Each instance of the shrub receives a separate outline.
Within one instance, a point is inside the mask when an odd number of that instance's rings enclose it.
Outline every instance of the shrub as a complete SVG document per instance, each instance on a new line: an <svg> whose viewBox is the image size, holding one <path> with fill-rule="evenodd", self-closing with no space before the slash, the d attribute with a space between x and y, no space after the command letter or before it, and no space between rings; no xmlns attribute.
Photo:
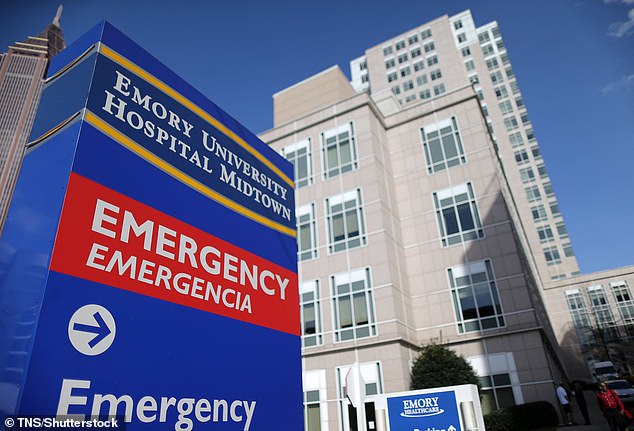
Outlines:
<svg viewBox="0 0 634 431"><path fill-rule="evenodd" d="M485 425L486 431L526 431L540 429L550 427L556 427L559 421L557 412L550 402L541 401L530 403L509 407L492 412L484 416Z"/></svg>

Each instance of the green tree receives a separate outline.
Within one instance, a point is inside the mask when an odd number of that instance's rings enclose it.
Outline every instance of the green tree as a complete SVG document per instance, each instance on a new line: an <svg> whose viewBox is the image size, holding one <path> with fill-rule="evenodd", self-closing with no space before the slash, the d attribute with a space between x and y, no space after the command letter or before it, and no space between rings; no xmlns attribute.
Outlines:
<svg viewBox="0 0 634 431"><path fill-rule="evenodd" d="M480 386L478 378L473 368L464 358L445 346L433 343L422 347L420 354L414 363L411 372L411 390L467 384L474 384Z"/></svg>

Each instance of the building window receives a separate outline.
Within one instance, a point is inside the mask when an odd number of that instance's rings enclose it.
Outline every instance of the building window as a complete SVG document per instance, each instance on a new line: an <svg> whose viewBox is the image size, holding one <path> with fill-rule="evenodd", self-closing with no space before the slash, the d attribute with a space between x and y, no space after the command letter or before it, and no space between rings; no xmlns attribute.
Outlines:
<svg viewBox="0 0 634 431"><path fill-rule="evenodd" d="M401 64L406 63L408 61L408 57L407 53L405 53L398 56L398 63Z"/></svg>
<svg viewBox="0 0 634 431"><path fill-rule="evenodd" d="M394 67L395 67L395 60L394 58L390 58L390 59L385 60L385 65L386 69L390 69Z"/></svg>
<svg viewBox="0 0 634 431"><path fill-rule="evenodd" d="M574 257L574 251L571 244L569 243L563 243L562 246L564 253L565 256L568 257Z"/></svg>
<svg viewBox="0 0 634 431"><path fill-rule="evenodd" d="M611 289L621 317L626 334L630 336L634 336L634 301L627 281L624 280L610 283Z"/></svg>
<svg viewBox="0 0 634 431"><path fill-rule="evenodd" d="M514 156L515 160L518 165L522 165L528 163L529 163L530 160L528 154L526 150L519 150L514 152Z"/></svg>
<svg viewBox="0 0 634 431"><path fill-rule="evenodd" d="M432 35L431 29L426 29L421 32L421 36L422 40L424 40L431 37Z"/></svg>
<svg viewBox="0 0 634 431"><path fill-rule="evenodd" d="M607 296L602 285L587 286L587 292L590 302L598 330L602 332L602 337L607 341L615 341L618 337L615 319L609 304Z"/></svg>
<svg viewBox="0 0 634 431"><path fill-rule="evenodd" d="M416 94L409 94L405 99L405 103L408 103L415 100L416 98Z"/></svg>
<svg viewBox="0 0 634 431"><path fill-rule="evenodd" d="M414 70L415 71L419 71L423 69L424 67L424 63L423 61L419 61L413 64Z"/></svg>
<svg viewBox="0 0 634 431"><path fill-rule="evenodd" d="M457 30L461 29L463 26L461 20L458 20L454 22L454 29Z"/></svg>
<svg viewBox="0 0 634 431"><path fill-rule="evenodd" d="M457 35L457 39L458 43L463 43L467 41L467 38L465 33L461 33Z"/></svg>
<svg viewBox="0 0 634 431"><path fill-rule="evenodd" d="M401 40L396 42L396 50L399 50L405 48L405 41L403 40Z"/></svg>
<svg viewBox="0 0 634 431"><path fill-rule="evenodd" d="M421 85L427 84L427 76L424 74L417 77L417 85L419 86L423 86Z"/></svg>
<svg viewBox="0 0 634 431"><path fill-rule="evenodd" d="M347 249L361 246L366 244L365 225L361 197L361 193L359 189L334 196L326 199L327 224L329 237L329 253L335 253Z"/></svg>
<svg viewBox="0 0 634 431"><path fill-rule="evenodd" d="M561 257L558 248L555 246L551 246L553 247L548 247L543 250L544 252L545 259L548 265L553 265L560 264L561 262Z"/></svg>
<svg viewBox="0 0 634 431"><path fill-rule="evenodd" d="M430 67L438 63L438 59L436 55L434 55L432 56L427 58L427 65Z"/></svg>
<svg viewBox="0 0 634 431"><path fill-rule="evenodd" d="M554 241L555 240L554 235L550 226L548 225L544 225L546 226L539 227L537 228L537 232L541 243L550 242Z"/></svg>
<svg viewBox="0 0 634 431"><path fill-rule="evenodd" d="M393 88L392 86L392 91L395 95L399 95L400 93L400 87L398 86L394 86Z"/></svg>
<svg viewBox="0 0 634 431"><path fill-rule="evenodd" d="M482 410L486 413L516 405L510 375L507 373L502 373L485 376L479 376L479 380L481 387L480 393Z"/></svg>
<svg viewBox="0 0 634 431"><path fill-rule="evenodd" d="M383 48L383 55L386 56L392 54L393 51L391 46L388 46Z"/></svg>
<svg viewBox="0 0 634 431"><path fill-rule="evenodd" d="M433 41L430 42L423 45L424 52L427 53L431 52L435 50L435 45Z"/></svg>
<svg viewBox="0 0 634 431"><path fill-rule="evenodd" d="M589 346L593 341L594 337L591 329L592 325L591 319L586 307L584 299L581 293L578 289L565 291L565 294L567 303L572 319L573 324L578 341L583 346Z"/></svg>
<svg viewBox="0 0 634 431"><path fill-rule="evenodd" d="M499 107L502 114L505 115L513 112L513 108L512 103L508 100L506 100L499 103Z"/></svg>
<svg viewBox="0 0 634 431"><path fill-rule="evenodd" d="M387 75L388 81L388 82L392 82L398 79L398 73L396 72L392 72Z"/></svg>
<svg viewBox="0 0 634 431"><path fill-rule="evenodd" d="M433 173L457 165L466 163L463 146L455 117L449 119L421 128L421 133L425 155L426 156L428 173Z"/></svg>
<svg viewBox="0 0 634 431"><path fill-rule="evenodd" d="M429 89L425 89L421 91L419 95L422 100L430 99L431 97L431 93Z"/></svg>
<svg viewBox="0 0 634 431"><path fill-rule="evenodd" d="M532 212L533 221L538 222L547 220L548 218L544 205L539 205L531 207L531 214Z"/></svg>
<svg viewBox="0 0 634 431"><path fill-rule="evenodd" d="M559 238L562 239L568 238L569 236L567 229L564 223L565 222L557 222L555 226L558 233Z"/></svg>
<svg viewBox="0 0 634 431"><path fill-rule="evenodd" d="M495 52L493 47L491 44L487 44L487 45L482 46L482 50L484 57L487 57L494 54Z"/></svg>
<svg viewBox="0 0 634 431"><path fill-rule="evenodd" d="M491 261L487 260L461 265L448 269L449 278L453 303L457 319L459 333L471 332L503 327L505 324Z"/></svg>
<svg viewBox="0 0 634 431"><path fill-rule="evenodd" d="M531 167L526 167L528 168L524 168L520 169L520 176L523 183L527 183L531 182L535 180L535 175Z"/></svg>
<svg viewBox="0 0 634 431"><path fill-rule="evenodd" d="M418 47L411 50L410 53L412 59L421 55L422 55L421 51L422 50Z"/></svg>
<svg viewBox="0 0 634 431"><path fill-rule="evenodd" d="M326 377L325 370L313 370L304 372L302 381L303 385L304 401L304 431L319 431L322 429L321 422L327 420L327 410Z"/></svg>
<svg viewBox="0 0 634 431"><path fill-rule="evenodd" d="M442 77L442 74L440 69L436 69L436 70L430 72L430 77L432 81L439 79Z"/></svg>
<svg viewBox="0 0 634 431"><path fill-rule="evenodd" d="M544 164L541 164L537 166L538 173L540 178L544 179L548 177L547 169L546 168Z"/></svg>
<svg viewBox="0 0 634 431"><path fill-rule="evenodd" d="M512 147L513 148L519 147L524 145L524 143L522 135L520 132L514 132L516 133L509 134L509 140Z"/></svg>
<svg viewBox="0 0 634 431"><path fill-rule="evenodd" d="M405 67L401 69L400 68L400 73L401 77L404 77L410 75L411 72L409 67Z"/></svg>
<svg viewBox="0 0 634 431"><path fill-rule="evenodd" d="M493 27L491 30L493 37L497 39L501 37L501 35L500 31L498 27Z"/></svg>
<svg viewBox="0 0 634 431"><path fill-rule="evenodd" d="M501 53L500 56L500 58L503 64L506 65L510 64L510 61L507 53Z"/></svg>
<svg viewBox="0 0 634 431"><path fill-rule="evenodd" d="M407 91L413 89L414 87L413 81L411 80L410 80L403 83L403 91Z"/></svg>
<svg viewBox="0 0 634 431"><path fill-rule="evenodd" d="M321 412L319 394L320 394L319 390L313 390L304 392L304 410L305 430L310 431L321 431Z"/></svg>
<svg viewBox="0 0 634 431"><path fill-rule="evenodd" d="M482 44L490 41L490 37L488 32L484 31L486 32L479 33L478 36L479 43Z"/></svg>
<svg viewBox="0 0 634 431"><path fill-rule="evenodd" d="M434 95L437 96L442 94L446 92L445 85L443 84L439 84L433 87L433 89Z"/></svg>
<svg viewBox="0 0 634 431"><path fill-rule="evenodd" d="M296 209L297 232L298 254L298 260L301 261L312 259L317 257L317 246L314 203L300 207Z"/></svg>
<svg viewBox="0 0 634 431"><path fill-rule="evenodd" d="M546 197L551 198L555 196L554 193L552 186L552 183L548 182L543 184L544 192L546 196Z"/></svg>
<svg viewBox="0 0 634 431"><path fill-rule="evenodd" d="M418 42L418 36L416 35L411 35L410 37L409 35L408 41L409 45L410 45L414 44Z"/></svg>
<svg viewBox="0 0 634 431"><path fill-rule="evenodd" d="M475 69L475 65L473 61L474 60L469 60L465 62L465 67L467 71L468 72L472 71Z"/></svg>
<svg viewBox="0 0 634 431"><path fill-rule="evenodd" d="M490 71L495 69L499 67L499 64L496 58L491 58L486 60L487 69Z"/></svg>
<svg viewBox="0 0 634 431"><path fill-rule="evenodd" d="M503 85L499 86L494 88L494 89L496 96L497 100L502 99L508 97L508 93L507 88Z"/></svg>
<svg viewBox="0 0 634 431"><path fill-rule="evenodd" d="M541 194L537 185L533 185L525 188L526 193L528 201L529 202L533 202L541 200Z"/></svg>
<svg viewBox="0 0 634 431"><path fill-rule="evenodd" d="M480 220L473 189L471 183L466 183L433 193L433 198L443 247L450 246L455 244L484 237L484 232Z"/></svg>
<svg viewBox="0 0 634 431"><path fill-rule="evenodd" d="M294 165L295 183L297 188L303 187L312 184L313 178L311 144L310 137L297 143L284 147L283 152L284 157Z"/></svg>
<svg viewBox="0 0 634 431"><path fill-rule="evenodd" d="M336 342L344 341L367 337L376 335L376 329L374 315L373 295L371 287L369 268L365 268L331 276L331 282L335 323L335 329L334 333Z"/></svg>
<svg viewBox="0 0 634 431"><path fill-rule="evenodd" d="M322 133L322 148L324 163L324 175L326 179L352 170L358 168L357 159L356 146L354 132L353 123L351 122Z"/></svg>
<svg viewBox="0 0 634 431"><path fill-rule="evenodd" d="M322 337L321 310L320 299L319 280L303 283L301 287L301 311L302 333L302 338L303 346L307 347L319 345L323 343Z"/></svg>
<svg viewBox="0 0 634 431"><path fill-rule="evenodd" d="M463 57L467 57L471 55L471 52L469 47L465 47L461 49L461 52Z"/></svg>
<svg viewBox="0 0 634 431"><path fill-rule="evenodd" d="M504 118L504 124L507 132L511 132L519 128L519 124L515 116L512 116Z"/></svg>
<svg viewBox="0 0 634 431"><path fill-rule="evenodd" d="M561 212L558 203L554 202L556 203L550 203L550 210L553 217L559 217L561 216Z"/></svg>
<svg viewBox="0 0 634 431"><path fill-rule="evenodd" d="M502 74L498 71L496 71L490 74L490 78L492 82L493 85L497 85L503 83L503 79Z"/></svg>

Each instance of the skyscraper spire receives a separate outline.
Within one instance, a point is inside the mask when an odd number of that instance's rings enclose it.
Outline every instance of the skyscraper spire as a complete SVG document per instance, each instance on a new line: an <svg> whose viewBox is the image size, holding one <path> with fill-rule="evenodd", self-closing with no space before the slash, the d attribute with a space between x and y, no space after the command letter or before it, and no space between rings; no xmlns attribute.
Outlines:
<svg viewBox="0 0 634 431"><path fill-rule="evenodd" d="M60 27L60 20L63 9L63 5L60 4L57 10L57 12L52 22L52 24L58 27Z"/></svg>

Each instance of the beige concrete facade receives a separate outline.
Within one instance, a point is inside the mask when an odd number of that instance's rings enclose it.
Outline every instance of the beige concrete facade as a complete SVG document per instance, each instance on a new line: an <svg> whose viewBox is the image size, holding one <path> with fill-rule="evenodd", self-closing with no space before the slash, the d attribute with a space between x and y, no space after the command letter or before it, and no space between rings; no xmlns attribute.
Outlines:
<svg viewBox="0 0 634 431"><path fill-rule="evenodd" d="M409 390L409 371L421 345L440 341L466 357L483 381L482 402L485 410L544 399L556 406L555 382L567 379L589 380L588 365L594 361L611 359L624 371L633 369L634 303L630 287L634 282L634 266L582 276L497 22L476 27L469 10L451 17L442 16L366 50L364 54L350 63L352 79L348 87L339 68L331 68L274 95L275 127L260 137L295 164L306 425L307 430L348 430L349 409L343 386L350 367L360 364L369 403L375 394Z"/></svg>
<svg viewBox="0 0 634 431"><path fill-rule="evenodd" d="M350 62L352 85L359 91L366 91L373 95L391 91L404 108L435 96L472 83L479 97L487 122L497 146L526 234L527 241L540 278L544 283L577 275L579 269L558 203L539 146L538 141L525 104L498 24L493 22L477 27L469 10L450 17L444 16L423 24L366 50L364 55Z"/></svg>
<svg viewBox="0 0 634 431"><path fill-rule="evenodd" d="M349 412L343 389L347 372L353 364L360 363L369 403L375 394L409 390L409 369L421 345L431 342L443 342L467 358L485 381L484 402L487 409L545 399L555 403L553 382L564 374L557 360L557 349L540 299L538 280L518 239L524 235L508 209L510 193L477 96L470 84L386 115L369 94L361 92L315 108L310 113L297 109L298 116L262 134L261 138L296 164L296 199L300 249L299 277L302 295L304 383L307 429L348 430ZM422 137L423 129L432 134L448 127L454 143L461 142L463 157L457 164L430 173ZM324 73L295 85L279 107L287 112L304 100L301 90L323 85ZM343 204L342 239L337 240L336 204ZM460 219L460 232L451 234L447 222L456 213ZM449 208L440 208L441 199L453 200ZM346 169L333 170L333 160ZM331 80L338 80L336 73L330 73Z"/></svg>

